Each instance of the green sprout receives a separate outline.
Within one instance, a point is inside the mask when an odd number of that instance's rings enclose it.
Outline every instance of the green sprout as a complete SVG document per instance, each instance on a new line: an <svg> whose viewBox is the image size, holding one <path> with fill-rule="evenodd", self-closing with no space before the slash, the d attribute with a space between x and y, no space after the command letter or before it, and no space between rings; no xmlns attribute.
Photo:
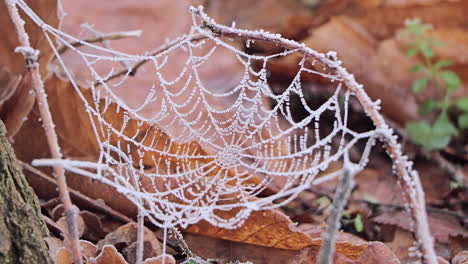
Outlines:
<svg viewBox="0 0 468 264"><path fill-rule="evenodd" d="M410 57L421 55L424 62L413 65L410 70L411 72L420 73L421 77L414 81L412 88L413 92L417 94L424 90L430 83L437 89L438 95L437 99L433 100L431 99L427 100L420 105L419 112L423 115L427 115L431 113L437 113L437 117L432 124L425 120L409 122L407 125L407 130L410 137L429 151L442 149L448 145L452 136L458 135L460 130L468 128L468 97L464 97L454 101L452 97L453 92L458 89L461 85L460 79L456 73L445 69L445 68L454 64L449 60L435 60L433 49L436 46L442 46L442 43L436 41L430 37L426 36L426 32L433 27L427 24L422 24L419 19L414 19L405 21L406 27L402 34L402 38L409 38L407 45L407 56ZM463 113L458 117L458 129L452 122L449 117L448 112L451 107L455 107Z"/></svg>
<svg viewBox="0 0 468 264"><path fill-rule="evenodd" d="M354 229L359 233L363 231L364 229L364 225L362 219L362 217L360 213L356 214L355 217L352 217L350 213L346 211L344 213L343 211L343 216L341 220L344 224L348 224L352 223L354 225Z"/></svg>

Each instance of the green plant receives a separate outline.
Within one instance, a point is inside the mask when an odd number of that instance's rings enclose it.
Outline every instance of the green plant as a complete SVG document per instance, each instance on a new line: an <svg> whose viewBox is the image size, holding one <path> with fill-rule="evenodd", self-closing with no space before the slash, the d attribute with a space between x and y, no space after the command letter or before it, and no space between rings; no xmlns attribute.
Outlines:
<svg viewBox="0 0 468 264"><path fill-rule="evenodd" d="M421 114L426 115L433 113L437 113L435 120L432 124L425 120L409 122L407 125L407 130L410 137L416 142L422 145L425 149L430 151L444 148L450 141L452 136L458 135L460 130L468 128L468 97L464 97L454 101L452 97L453 92L461 86L461 82L457 74L444 68L453 65L453 62L449 60L435 60L433 49L436 46L441 46L441 43L426 35L427 30L432 29L431 25L421 23L420 19L414 19L405 21L406 27L401 36L408 38L407 47L407 56L412 57L418 55L422 55L423 63L415 64L410 70L411 72L420 73L421 77L414 81L412 89L415 94L419 93L430 84L436 88L438 93L437 100L430 99L421 104L419 110ZM454 106L462 112L458 119L458 129L451 121L448 114L449 109Z"/></svg>
<svg viewBox="0 0 468 264"><path fill-rule="evenodd" d="M341 220L343 224L350 224L352 223L356 232L360 233L361 232L364 230L364 225L362 219L361 214L356 214L353 218L352 216L349 212L345 211L344 213L343 211L343 216Z"/></svg>

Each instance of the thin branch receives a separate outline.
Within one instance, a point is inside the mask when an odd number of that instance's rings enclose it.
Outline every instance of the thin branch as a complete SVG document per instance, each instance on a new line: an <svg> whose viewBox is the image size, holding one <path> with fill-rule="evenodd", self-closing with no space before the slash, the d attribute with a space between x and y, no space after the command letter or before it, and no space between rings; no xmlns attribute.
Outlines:
<svg viewBox="0 0 468 264"><path fill-rule="evenodd" d="M116 40L120 39L136 37L140 37L142 32L141 30L130 30L132 31L127 31L113 32L105 34L99 34L97 37L77 41L69 43L68 45L65 45L58 49L58 54L62 54L67 51L70 47L70 46L74 47L78 47L83 45L84 43L88 43L103 42L107 40ZM54 56L52 60L56 58Z"/></svg>
<svg viewBox="0 0 468 264"><path fill-rule="evenodd" d="M105 80L102 82L107 82L111 80L125 75L134 76L139 68L145 64L150 61L148 60L141 60L136 63L131 67L129 69L125 69L110 76ZM186 37L182 37L174 40L148 53L147 56L155 56L165 51L182 42L187 40ZM195 34L187 41L193 42L199 41L207 38L209 37L199 34ZM97 88L100 84L101 84L101 82L95 84Z"/></svg>
<svg viewBox="0 0 468 264"><path fill-rule="evenodd" d="M340 226L340 222L344 208L350 195L354 185L353 175L349 169L345 169L337 187L333 201L330 214L328 218L327 224L328 224L326 233L325 231L322 236L323 242L319 256L318 264L328 264L332 263L335 243L336 233Z"/></svg>
<svg viewBox="0 0 468 264"><path fill-rule="evenodd" d="M200 20L203 26L212 32L207 34L214 34L225 37L236 38L245 38L253 40L266 41L277 45L288 50L294 50L306 57L318 62L330 70L342 80L362 105L366 114L370 117L376 128L380 133L380 138L384 143L388 154L393 162L394 169L399 179L406 196L411 214L415 227L415 233L418 243L418 248L422 254L422 261L427 264L438 264L434 248L434 242L429 230L425 205L424 192L417 172L412 169L412 164L407 157L402 154L401 147L392 131L386 123L383 117L379 112L379 107L378 102L373 102L363 89L362 85L358 84L352 74L349 74L345 68L341 67L341 61L328 59L324 54L315 51L302 44L282 38L279 34L273 34L262 31L256 31L242 30L217 24L215 21L202 12L202 8L192 8L191 10Z"/></svg>
<svg viewBox="0 0 468 264"><path fill-rule="evenodd" d="M47 100L43 84L39 71L39 65L36 61L39 51L33 49L30 44L29 37L24 28L24 22L19 15L15 1L11 0L5 0L6 5L12 22L15 28L20 46L15 49L15 52L21 52L25 58L27 68L31 75L42 120L48 143L51 153L53 159L60 159L62 156L59 146ZM70 236L73 263L82 263L79 241L78 228L76 219L77 217L77 212L73 207L68 190L63 168L58 166L54 167L59 189L59 194L64 206L64 212Z"/></svg>
<svg viewBox="0 0 468 264"><path fill-rule="evenodd" d="M94 210L98 210L116 219L125 223L134 222L132 219L115 210L107 205L96 201L81 193L69 187L69 192L72 199L77 203L81 202L84 203L90 204ZM47 182L52 185L57 185L57 181L51 177L50 177L41 171L35 168L27 163L20 161L24 169L36 175Z"/></svg>

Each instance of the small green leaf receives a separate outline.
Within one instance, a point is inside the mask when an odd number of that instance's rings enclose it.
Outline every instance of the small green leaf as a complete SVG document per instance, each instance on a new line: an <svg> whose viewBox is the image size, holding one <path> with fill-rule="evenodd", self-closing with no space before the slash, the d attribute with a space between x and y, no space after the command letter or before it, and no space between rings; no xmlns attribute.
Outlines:
<svg viewBox="0 0 468 264"><path fill-rule="evenodd" d="M424 101L424 103L420 105L419 112L423 115L425 115L433 111L436 106L437 108L437 102L429 99L429 100Z"/></svg>
<svg viewBox="0 0 468 264"><path fill-rule="evenodd" d="M345 218L350 218L351 216L349 211L343 211L342 216Z"/></svg>
<svg viewBox="0 0 468 264"><path fill-rule="evenodd" d="M413 33L417 36L423 36L425 31L425 28L423 26L417 25L419 26L416 26L412 29Z"/></svg>
<svg viewBox="0 0 468 264"><path fill-rule="evenodd" d="M444 68L442 67L447 67L453 65L453 62L449 60L439 60L439 61L435 63L434 67L437 69Z"/></svg>
<svg viewBox="0 0 468 264"><path fill-rule="evenodd" d="M416 142L424 146L430 142L430 138L432 135L432 129L430 125L425 121L412 121L414 122L409 122L406 127L408 132L408 135Z"/></svg>
<svg viewBox="0 0 468 264"><path fill-rule="evenodd" d="M423 147L429 151L443 149L450 143L451 137L452 136L446 135L441 135L437 136L433 136L430 141L427 145L423 145Z"/></svg>
<svg viewBox="0 0 468 264"><path fill-rule="evenodd" d="M412 66L409 71L411 72L415 72L422 71L426 68L422 65L420 64L416 64Z"/></svg>
<svg viewBox="0 0 468 264"><path fill-rule="evenodd" d="M418 52L418 48L412 48L407 51L407 55L408 57L412 57L416 55Z"/></svg>
<svg viewBox="0 0 468 264"><path fill-rule="evenodd" d="M458 130L457 129L448 119L441 116L434 124L433 128L432 129L432 134L435 136L453 136L458 134Z"/></svg>
<svg viewBox="0 0 468 264"><path fill-rule="evenodd" d="M457 99L455 103L456 107L463 111L468 112L468 97L463 97L458 99Z"/></svg>
<svg viewBox="0 0 468 264"><path fill-rule="evenodd" d="M413 92L417 94L418 93L424 88L426 87L428 79L427 76L424 76L414 81L412 88Z"/></svg>
<svg viewBox="0 0 468 264"><path fill-rule="evenodd" d="M354 222L354 226L356 231L358 232L362 232L364 229L364 227L362 219L360 214L357 214L357 215Z"/></svg>
<svg viewBox="0 0 468 264"><path fill-rule="evenodd" d="M422 121L408 122L407 127L408 135L416 142L422 145L425 150L431 151L445 148L450 141L452 136L458 133L458 131L447 119L440 118L439 121L438 119L432 128L426 121Z"/></svg>
<svg viewBox="0 0 468 264"><path fill-rule="evenodd" d="M433 51L429 46L425 45L424 45L421 47L421 51L426 58L432 58L434 55Z"/></svg>
<svg viewBox="0 0 468 264"><path fill-rule="evenodd" d="M444 71L440 73L441 78L444 80L447 85L447 91L450 93L457 89L460 86L461 82L457 74L451 71Z"/></svg>
<svg viewBox="0 0 468 264"><path fill-rule="evenodd" d="M466 113L458 117L458 124L461 129L464 129L468 128L468 113Z"/></svg>

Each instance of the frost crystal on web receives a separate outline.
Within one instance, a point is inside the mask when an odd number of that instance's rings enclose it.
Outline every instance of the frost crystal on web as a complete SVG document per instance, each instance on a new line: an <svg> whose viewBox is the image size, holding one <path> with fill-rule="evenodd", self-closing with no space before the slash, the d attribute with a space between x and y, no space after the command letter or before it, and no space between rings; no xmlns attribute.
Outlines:
<svg viewBox="0 0 468 264"><path fill-rule="evenodd" d="M94 178L113 186L139 207L153 223L161 227L185 226L204 220L216 226L231 229L242 225L252 211L278 207L288 202L310 185L340 174L341 169L326 176L322 175L332 163L340 161L345 169L354 173L362 169L368 159L369 151L364 150L355 164L351 162L348 154L351 148L359 142L368 142L367 148L374 142L374 137L389 132L378 130L356 131L348 127L348 113L353 94L346 86L346 80L329 70L340 65L335 53L307 55L299 44L262 31L247 31L219 26L219 29L230 29L231 36L225 36L209 25L215 25L199 8L192 8L193 24L187 34L152 52L140 55L131 55L77 39L42 22L23 2L17 2L43 30L55 53L55 58L50 67L61 67L61 74L71 82L85 105L100 149L99 159L94 162L85 162L66 160L37 160L35 165L59 165L69 171ZM234 39L236 32L240 35L263 36L275 41L294 44L295 49L283 49L270 55L259 55L247 52ZM297 59L297 68L290 82L279 87L271 87L270 67L283 58ZM218 83L211 73L225 56L229 56L239 71L233 74L231 82ZM335 90L317 106L312 106L307 99L311 79ZM151 74L152 82L145 87L137 87L131 84L141 74ZM258 39L245 39L247 49ZM145 64L135 72L131 66ZM70 68L80 62L80 71ZM133 93L131 100L124 96Z"/></svg>

